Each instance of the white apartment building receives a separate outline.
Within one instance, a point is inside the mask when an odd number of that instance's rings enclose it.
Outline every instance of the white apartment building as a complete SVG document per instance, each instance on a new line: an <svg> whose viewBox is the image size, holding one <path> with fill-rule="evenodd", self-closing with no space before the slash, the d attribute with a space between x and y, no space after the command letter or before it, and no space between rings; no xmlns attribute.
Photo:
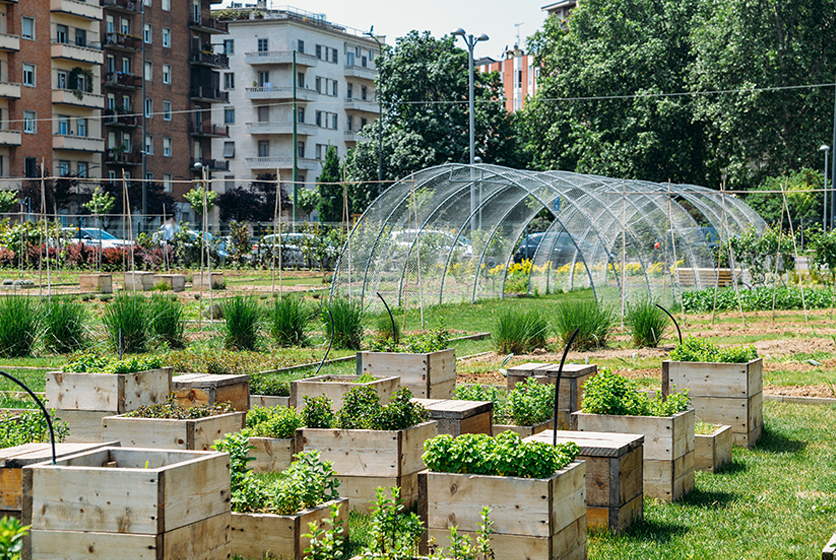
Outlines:
<svg viewBox="0 0 836 560"><path fill-rule="evenodd" d="M229 57L229 69L222 71L220 87L229 93L229 104L224 106L224 124L229 127L229 138L214 138L213 150L229 164L227 172L217 172L214 190L220 191L249 184L254 178L267 173L278 173L284 191L290 195L293 181L293 155L296 150L297 181L313 189L329 144L334 145L341 159L356 144L356 132L379 117L379 111L374 88L378 43L360 31L326 21L325 16L291 8L270 10L247 7L229 21L229 35L223 37L223 53ZM293 133L294 118L296 122L296 141L294 146ZM295 54L295 76L292 68ZM297 110L294 116L294 94Z"/></svg>

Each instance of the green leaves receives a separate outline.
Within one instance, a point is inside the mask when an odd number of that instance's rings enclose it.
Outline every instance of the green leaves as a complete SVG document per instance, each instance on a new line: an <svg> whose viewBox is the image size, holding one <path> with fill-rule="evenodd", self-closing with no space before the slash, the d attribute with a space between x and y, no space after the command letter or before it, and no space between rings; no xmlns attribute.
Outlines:
<svg viewBox="0 0 836 560"><path fill-rule="evenodd" d="M304 420L302 415L298 413L294 407L278 406L269 408L255 408L248 410L246 418L246 427L243 433L248 437L289 438L294 437L296 429L304 426Z"/></svg>
<svg viewBox="0 0 836 560"><path fill-rule="evenodd" d="M162 367L162 359L158 356L144 356L134 355L119 359L115 357L104 357L92 352L86 352L80 354L62 367L62 372L77 373L105 373L116 374L133 373Z"/></svg>
<svg viewBox="0 0 836 560"><path fill-rule="evenodd" d="M145 405L125 414L124 417L137 418L180 419L197 419L229 413L235 412L234 407L229 403L224 403L208 404L202 403L187 407L180 407L173 398L169 398L166 402L153 405Z"/></svg>
<svg viewBox="0 0 836 560"><path fill-rule="evenodd" d="M0 448L6 448L31 443L44 443L49 442L49 431L47 421L40 409L20 414L13 414L7 413L0 416ZM52 411L51 416L56 443L60 443L70 434L67 423L54 417L56 412Z"/></svg>
<svg viewBox="0 0 836 560"><path fill-rule="evenodd" d="M8 516L4 516L0 521L0 560L19 560L21 556L23 544L23 539L27 532L30 526L23 526L21 522L16 518Z"/></svg>
<svg viewBox="0 0 836 560"><path fill-rule="evenodd" d="M402 430L426 421L430 414L421 404L412 402L412 394L407 387L401 387L387 405L381 405L376 391L370 386L360 386L349 391L343 398L343 407L334 415L331 410L331 401L323 396L313 398L304 396L305 406L302 412L307 428L365 429L378 430Z"/></svg>
<svg viewBox="0 0 836 560"><path fill-rule="evenodd" d="M687 391L670 395L664 401L660 394L652 399L637 390L635 383L632 380L603 368L585 384L582 406L583 413L609 415L654 416L670 416L687 410L690 405L690 399L687 395Z"/></svg>
<svg viewBox="0 0 836 560"><path fill-rule="evenodd" d="M722 347L717 346L707 339L688 336L670 352L669 358L673 361L697 362L747 363L759 357L754 346Z"/></svg>
<svg viewBox="0 0 836 560"><path fill-rule="evenodd" d="M554 414L554 401L555 387L552 383L541 384L532 377L528 379L525 383L521 383L508 393L506 414L517 426L530 426L552 418Z"/></svg>

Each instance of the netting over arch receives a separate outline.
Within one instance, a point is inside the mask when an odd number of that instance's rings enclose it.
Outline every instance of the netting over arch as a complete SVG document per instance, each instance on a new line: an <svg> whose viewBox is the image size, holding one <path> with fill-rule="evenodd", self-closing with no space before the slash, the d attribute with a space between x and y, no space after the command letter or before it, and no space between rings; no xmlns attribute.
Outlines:
<svg viewBox="0 0 836 560"><path fill-rule="evenodd" d="M331 292L359 299L365 307L378 305L377 291L393 305L434 304L503 297L506 282L521 283L528 292L544 293L591 287L597 299L610 302L648 298L669 304L678 301L681 290L713 287L715 262L714 249L724 240L751 226L763 230L765 222L740 199L698 186L618 179L561 171L531 172L490 165L449 164L419 171L391 186L368 208L354 228L337 264ZM547 232L525 236L529 225L545 207L553 220ZM530 263L513 264L527 256Z"/></svg>

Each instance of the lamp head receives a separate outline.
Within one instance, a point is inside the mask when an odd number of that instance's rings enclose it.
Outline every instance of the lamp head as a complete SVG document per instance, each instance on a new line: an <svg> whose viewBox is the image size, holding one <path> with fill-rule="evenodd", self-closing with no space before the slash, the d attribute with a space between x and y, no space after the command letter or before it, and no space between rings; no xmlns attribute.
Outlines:
<svg viewBox="0 0 836 560"><path fill-rule="evenodd" d="M462 28L458 28L458 29L452 32L451 35L455 36L459 36L463 37L467 34L466 33Z"/></svg>
<svg viewBox="0 0 836 560"><path fill-rule="evenodd" d="M825 152L829 151L830 147L827 145L822 145L819 149L819 151L823 151Z"/></svg>
<svg viewBox="0 0 836 560"><path fill-rule="evenodd" d="M488 41L489 39L489 38L486 34L482 33L476 40L477 42L482 41Z"/></svg>
<svg viewBox="0 0 836 560"><path fill-rule="evenodd" d="M193 168L195 170L199 170L203 168L203 167L202 163L198 161L194 163Z"/></svg>

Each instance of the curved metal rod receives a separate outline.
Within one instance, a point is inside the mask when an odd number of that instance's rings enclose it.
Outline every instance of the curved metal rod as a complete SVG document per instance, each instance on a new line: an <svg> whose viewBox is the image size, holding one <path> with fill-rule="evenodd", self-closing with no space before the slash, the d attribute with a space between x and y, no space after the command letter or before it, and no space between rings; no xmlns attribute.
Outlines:
<svg viewBox="0 0 836 560"><path fill-rule="evenodd" d="M668 315L668 316L673 322L677 330L680 344L682 344L682 337L681 330L676 320L671 313L662 306L657 303L655 305L664 312Z"/></svg>
<svg viewBox="0 0 836 560"><path fill-rule="evenodd" d="M376 294L380 299L383 303L389 315L391 323L392 331L392 339L393 345L397 344L398 342L396 338L396 329L394 320L393 315L387 303L381 294L377 290Z"/></svg>
<svg viewBox="0 0 836 560"><path fill-rule="evenodd" d="M332 312L331 312L329 307L326 304L325 309L329 313L330 323L330 334L331 334L328 347L325 354L322 359L314 375L314 376L318 375L326 360L331 350L334 336L334 324Z"/></svg>
<svg viewBox="0 0 836 560"><path fill-rule="evenodd" d="M553 429L553 446L556 446L558 419L558 414L559 392L560 384L563 368L571 346L579 332L581 328L576 328L565 347L559 367L555 384L554 408Z"/></svg>
<svg viewBox="0 0 836 560"><path fill-rule="evenodd" d="M31 389L19 380L11 375L1 370L0 369L0 374L16 383L26 391L30 395L31 395L36 402L46 418L49 431L52 455L52 465L56 464L56 452L54 431L50 415L40 399L35 394Z"/></svg>

